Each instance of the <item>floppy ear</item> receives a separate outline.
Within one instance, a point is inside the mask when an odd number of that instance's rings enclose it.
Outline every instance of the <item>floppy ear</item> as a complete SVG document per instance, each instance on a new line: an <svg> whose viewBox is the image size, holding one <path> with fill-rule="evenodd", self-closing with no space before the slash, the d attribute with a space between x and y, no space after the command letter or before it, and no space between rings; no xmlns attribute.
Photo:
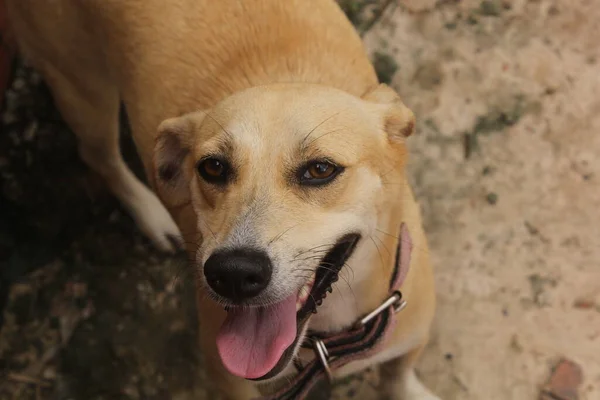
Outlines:
<svg viewBox="0 0 600 400"><path fill-rule="evenodd" d="M153 162L154 176L159 195L168 206L175 207L183 205L190 201L190 189L191 169L188 164L192 143L192 137L194 129L207 113L199 112L165 120L159 126L153 154Z"/></svg>
<svg viewBox="0 0 600 400"><path fill-rule="evenodd" d="M391 88L385 84L381 84L374 89L363 96L363 99L379 105L383 112L383 128L392 142L400 142L413 133L415 129L415 117L413 113L409 108L405 106L398 94Z"/></svg>

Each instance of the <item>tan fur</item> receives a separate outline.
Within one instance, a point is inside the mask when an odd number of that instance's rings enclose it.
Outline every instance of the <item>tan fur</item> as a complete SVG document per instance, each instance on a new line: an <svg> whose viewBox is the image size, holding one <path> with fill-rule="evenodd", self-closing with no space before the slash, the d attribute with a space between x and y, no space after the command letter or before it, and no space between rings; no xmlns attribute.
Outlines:
<svg viewBox="0 0 600 400"><path fill-rule="evenodd" d="M215 248L250 243L267 248L275 264L273 282L263 296L270 301L302 287L302 278L295 275L290 260L295 251L329 243L350 229L360 230L364 237L343 275L352 281L339 283L310 322L311 328L333 331L347 327L386 298L400 222L406 222L414 242L411 269L402 289L409 306L401 313L387 348L371 360L353 363L337 372L341 375L414 353L425 345L434 311L434 287L420 214L403 172L407 158L404 140L414 129L414 117L392 90L379 84L358 36L333 0L216 0L7 0L9 16L23 54L39 69L51 88L60 111L79 138L81 158L102 175L115 195L130 209L141 229L162 249L175 250L168 236L182 234L190 254L196 261L201 329L200 342L217 389L231 399L247 399L258 393L254 384L226 373L216 352L215 337L226 312L207 296L201 266ZM136 145L152 186L162 202L130 173L118 152L118 100L124 101ZM347 168L331 185L319 189L302 187L295 182L293 173L303 161L324 156ZM236 168L235 180L223 190L202 182L195 171L196 162L208 154L224 154ZM422 392L412 370L416 357L405 358L393 396L399 399L435 399L423 388ZM313 356L302 351L300 357Z"/></svg>

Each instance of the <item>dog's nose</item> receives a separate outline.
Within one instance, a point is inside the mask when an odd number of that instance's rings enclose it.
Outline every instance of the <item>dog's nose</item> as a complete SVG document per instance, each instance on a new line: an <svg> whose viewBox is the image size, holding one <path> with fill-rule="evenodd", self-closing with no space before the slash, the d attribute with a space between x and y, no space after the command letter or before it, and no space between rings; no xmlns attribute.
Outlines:
<svg viewBox="0 0 600 400"><path fill-rule="evenodd" d="M204 268L204 274L209 285L216 293L235 302L247 300L256 296L268 286L272 275L272 265L269 257L265 252L253 249L241 248L242 249L225 250L217 251L210 256L205 263Z"/></svg>

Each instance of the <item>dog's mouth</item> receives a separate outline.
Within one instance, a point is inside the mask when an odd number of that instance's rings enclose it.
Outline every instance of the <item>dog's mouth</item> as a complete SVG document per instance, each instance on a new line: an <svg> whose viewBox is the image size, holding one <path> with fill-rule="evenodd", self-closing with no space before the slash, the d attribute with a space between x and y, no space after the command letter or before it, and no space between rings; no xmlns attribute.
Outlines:
<svg viewBox="0 0 600 400"><path fill-rule="evenodd" d="M313 278L296 293L276 304L263 307L243 308L235 308L228 310L228 315L217 336L217 347L224 366L233 374L250 380L263 380L271 378L280 373L291 361L303 331L310 317L322 303L328 292L332 291L332 284L336 282L340 271L354 251L361 235L354 233L342 236L321 260Z"/></svg>

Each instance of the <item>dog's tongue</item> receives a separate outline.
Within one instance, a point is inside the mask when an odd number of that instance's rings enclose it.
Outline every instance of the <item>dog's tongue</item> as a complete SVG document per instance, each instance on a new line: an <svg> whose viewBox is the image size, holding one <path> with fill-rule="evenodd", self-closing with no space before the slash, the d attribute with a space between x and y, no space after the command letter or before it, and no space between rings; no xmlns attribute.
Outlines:
<svg viewBox="0 0 600 400"><path fill-rule="evenodd" d="M233 374L248 379L255 379L263 376L273 369L287 348L294 342L296 335L296 296L292 295L280 303L266 307L231 309L217 336L217 347L224 366Z"/></svg>

